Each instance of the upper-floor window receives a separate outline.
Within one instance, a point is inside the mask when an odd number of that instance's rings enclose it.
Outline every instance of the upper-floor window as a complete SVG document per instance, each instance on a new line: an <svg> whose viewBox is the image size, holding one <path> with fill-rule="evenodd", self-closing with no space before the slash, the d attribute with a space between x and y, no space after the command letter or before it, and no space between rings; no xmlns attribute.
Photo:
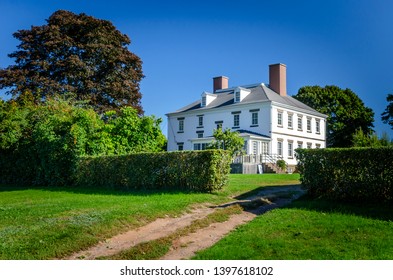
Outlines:
<svg viewBox="0 0 393 280"><path fill-rule="evenodd" d="M283 114L280 110L277 114L277 125L282 127L283 125L282 118L282 114Z"/></svg>
<svg viewBox="0 0 393 280"><path fill-rule="evenodd" d="M293 115L292 114L288 114L288 128L291 129L293 128Z"/></svg>
<svg viewBox="0 0 393 280"><path fill-rule="evenodd" d="M301 131L303 130L303 127L302 118L303 120L302 116L298 116L298 121L297 126L298 124L298 130Z"/></svg>
<svg viewBox="0 0 393 280"><path fill-rule="evenodd" d="M216 124L216 128L218 129L222 129L223 125L223 121L216 121L215 124Z"/></svg>
<svg viewBox="0 0 393 280"><path fill-rule="evenodd" d="M202 96L202 100L201 105L202 107L206 107L206 96Z"/></svg>
<svg viewBox="0 0 393 280"><path fill-rule="evenodd" d="M235 102L240 102L240 93L241 95L240 91L239 89L239 91L235 91Z"/></svg>
<svg viewBox="0 0 393 280"><path fill-rule="evenodd" d="M197 134L198 139L199 138L203 138L204 132L205 131L198 131L196 132Z"/></svg>
<svg viewBox="0 0 393 280"><path fill-rule="evenodd" d="M234 118L233 121L233 126L235 127L239 127L240 125L240 115L238 114L234 114L233 117Z"/></svg>
<svg viewBox="0 0 393 280"><path fill-rule="evenodd" d="M316 120L316 127L315 127L317 135L318 134L320 134L320 120Z"/></svg>
<svg viewBox="0 0 393 280"><path fill-rule="evenodd" d="M184 118L179 118L178 121L178 132L184 132Z"/></svg>
<svg viewBox="0 0 393 280"><path fill-rule="evenodd" d="M198 116L198 127L203 127L203 116Z"/></svg>
<svg viewBox="0 0 393 280"><path fill-rule="evenodd" d="M258 112L252 112L252 125L258 125Z"/></svg>
<svg viewBox="0 0 393 280"><path fill-rule="evenodd" d="M307 118L307 132L312 132L311 125L311 118Z"/></svg>

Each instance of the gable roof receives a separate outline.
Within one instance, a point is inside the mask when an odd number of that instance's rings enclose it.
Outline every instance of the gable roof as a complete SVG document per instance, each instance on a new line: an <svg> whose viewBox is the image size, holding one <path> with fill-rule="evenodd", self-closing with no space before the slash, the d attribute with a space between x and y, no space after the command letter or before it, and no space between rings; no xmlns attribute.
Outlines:
<svg viewBox="0 0 393 280"><path fill-rule="evenodd" d="M290 96L282 96L277 93L264 84L263 83L257 84L245 86L241 86L252 91L240 102L235 104L242 104L262 102L272 102L286 106L293 107L294 109L322 117L326 117L326 115L320 113L314 109L301 102ZM200 99L174 112L166 115L195 111L201 111L217 108L234 105L234 92L237 87L219 90L214 93L217 97L210 103L204 107L201 106L201 101Z"/></svg>

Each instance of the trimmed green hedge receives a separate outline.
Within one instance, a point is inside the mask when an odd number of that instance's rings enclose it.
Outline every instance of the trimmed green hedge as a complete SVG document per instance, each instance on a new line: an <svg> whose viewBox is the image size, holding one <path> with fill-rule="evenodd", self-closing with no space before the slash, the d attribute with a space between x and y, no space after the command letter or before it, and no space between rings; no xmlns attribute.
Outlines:
<svg viewBox="0 0 393 280"><path fill-rule="evenodd" d="M296 150L298 161L298 166L301 176L300 178L303 185L308 189L308 193L314 197L323 197L336 200L355 201L393 201L393 148L382 147L380 148L357 148L335 149L300 149Z"/></svg>
<svg viewBox="0 0 393 280"><path fill-rule="evenodd" d="M85 157L81 158L76 166L75 177L75 183L80 186L112 188L119 189L151 189L170 188L206 192L211 192L221 189L227 182L230 169L230 156L226 151L220 150L207 150L205 151L165 152L161 153L141 153L119 156Z"/></svg>

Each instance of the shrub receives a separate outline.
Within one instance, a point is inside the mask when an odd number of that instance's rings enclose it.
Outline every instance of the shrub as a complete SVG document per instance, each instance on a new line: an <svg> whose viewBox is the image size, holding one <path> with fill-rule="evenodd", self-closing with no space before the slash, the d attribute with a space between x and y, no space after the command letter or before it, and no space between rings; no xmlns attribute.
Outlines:
<svg viewBox="0 0 393 280"><path fill-rule="evenodd" d="M113 188L126 190L133 189L161 189L159 188L179 189L204 192L212 192L220 189L227 183L230 167L230 157L227 151L219 150L207 150L202 151L165 152L159 153L140 153L121 156L84 157L79 160L75 172L75 183L81 186L92 187Z"/></svg>
<svg viewBox="0 0 393 280"><path fill-rule="evenodd" d="M297 149L298 166L301 176L300 178L303 185L308 189L308 193L314 197L323 197L336 200L357 201L393 201L393 166L392 162L393 154L393 148L382 147L378 148L358 148L336 149L323 149L311 150Z"/></svg>

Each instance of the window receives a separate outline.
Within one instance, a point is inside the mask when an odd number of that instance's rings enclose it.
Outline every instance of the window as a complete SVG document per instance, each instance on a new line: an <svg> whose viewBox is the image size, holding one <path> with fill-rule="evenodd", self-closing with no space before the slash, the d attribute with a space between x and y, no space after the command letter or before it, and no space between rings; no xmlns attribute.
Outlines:
<svg viewBox="0 0 393 280"><path fill-rule="evenodd" d="M183 151L184 149L184 143L178 143L178 151Z"/></svg>
<svg viewBox="0 0 393 280"><path fill-rule="evenodd" d="M269 152L269 143L267 142L262 142L262 153L264 154L268 154Z"/></svg>
<svg viewBox="0 0 393 280"><path fill-rule="evenodd" d="M282 139L281 141L280 139L277 143L277 154L281 156L283 155L283 149L282 151L283 145Z"/></svg>
<svg viewBox="0 0 393 280"><path fill-rule="evenodd" d="M240 90L239 90L235 92L235 102L240 102Z"/></svg>
<svg viewBox="0 0 393 280"><path fill-rule="evenodd" d="M223 125L223 121L216 121L215 124L216 124L216 128L219 129L221 128L222 130Z"/></svg>
<svg viewBox="0 0 393 280"><path fill-rule="evenodd" d="M303 142L298 142L298 144L297 148L303 148Z"/></svg>
<svg viewBox="0 0 393 280"><path fill-rule="evenodd" d="M320 120L316 120L316 133L319 134L320 134Z"/></svg>
<svg viewBox="0 0 393 280"><path fill-rule="evenodd" d="M312 147L312 143L309 143L308 141L307 145L307 149L311 149Z"/></svg>
<svg viewBox="0 0 393 280"><path fill-rule="evenodd" d="M183 133L184 131L184 118L179 118L178 121L178 131L179 133Z"/></svg>
<svg viewBox="0 0 393 280"><path fill-rule="evenodd" d="M234 123L233 126L235 127L239 127L240 123L240 116L239 114L235 114L233 115L234 119Z"/></svg>
<svg viewBox="0 0 393 280"><path fill-rule="evenodd" d="M320 144L316 144L316 149L320 149L321 147L321 145Z"/></svg>
<svg viewBox="0 0 393 280"><path fill-rule="evenodd" d="M288 142L288 158L293 158L293 142Z"/></svg>
<svg viewBox="0 0 393 280"><path fill-rule="evenodd" d="M207 148L208 144L209 143L195 143L194 146L194 150L205 150Z"/></svg>
<svg viewBox="0 0 393 280"><path fill-rule="evenodd" d="M203 116L198 116L198 127L203 127Z"/></svg>
<svg viewBox="0 0 393 280"><path fill-rule="evenodd" d="M253 141L253 154L256 155L258 154L258 142L257 141Z"/></svg>
<svg viewBox="0 0 393 280"><path fill-rule="evenodd" d="M203 138L203 131L197 131L197 137L199 138Z"/></svg>
<svg viewBox="0 0 393 280"><path fill-rule="evenodd" d="M277 117L277 125L282 127L283 123L282 125L282 112L278 112Z"/></svg>
<svg viewBox="0 0 393 280"><path fill-rule="evenodd" d="M203 96L202 99L201 105L202 107L206 107L206 96Z"/></svg>
<svg viewBox="0 0 393 280"><path fill-rule="evenodd" d="M303 130L302 116L298 116L298 130L301 131Z"/></svg>
<svg viewBox="0 0 393 280"><path fill-rule="evenodd" d="M253 126L257 126L258 124L258 112L252 112L252 124Z"/></svg>
<svg viewBox="0 0 393 280"><path fill-rule="evenodd" d="M312 132L311 127L311 118L307 118L307 132Z"/></svg>
<svg viewBox="0 0 393 280"><path fill-rule="evenodd" d="M292 114L288 114L288 128L291 129L293 128L293 115Z"/></svg>

